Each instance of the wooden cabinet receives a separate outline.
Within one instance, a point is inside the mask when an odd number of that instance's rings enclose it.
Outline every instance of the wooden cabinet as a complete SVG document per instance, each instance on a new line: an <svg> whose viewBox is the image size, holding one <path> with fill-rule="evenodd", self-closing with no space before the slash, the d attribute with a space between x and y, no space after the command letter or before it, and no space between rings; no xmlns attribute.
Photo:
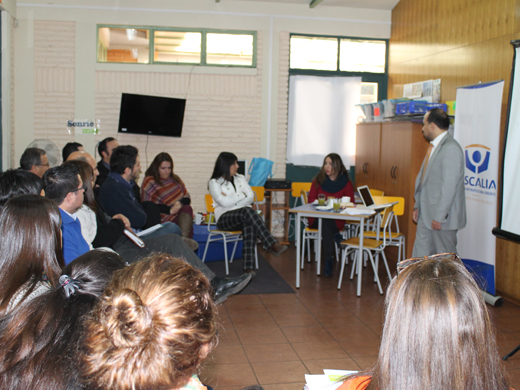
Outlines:
<svg viewBox="0 0 520 390"><path fill-rule="evenodd" d="M357 182L361 178L364 184L374 188L379 183L380 169L380 156L381 134L381 123L365 123L357 125L356 157L355 177Z"/></svg>
<svg viewBox="0 0 520 390"><path fill-rule="evenodd" d="M399 217L399 225L406 238L406 256L410 258L415 238L416 225L412 220L415 181L428 147L428 143L422 135L422 123L402 122L384 122L378 123L361 124L357 126L356 141L356 186L367 185L371 188L382 190L388 196L400 196L405 198L405 211L403 216ZM367 163L373 166L377 164L378 168L377 176L370 168L365 174ZM358 147L361 152L361 156L357 153ZM375 139L378 133L379 128L379 138ZM377 158L373 156L377 153Z"/></svg>

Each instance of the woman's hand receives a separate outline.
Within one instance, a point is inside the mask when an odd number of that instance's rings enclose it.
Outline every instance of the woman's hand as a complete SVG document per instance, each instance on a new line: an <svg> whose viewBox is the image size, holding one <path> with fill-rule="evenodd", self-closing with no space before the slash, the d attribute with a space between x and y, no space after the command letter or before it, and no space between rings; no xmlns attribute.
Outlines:
<svg viewBox="0 0 520 390"><path fill-rule="evenodd" d="M125 228L132 231L130 222L128 218L121 214L117 214L112 217L114 219L119 219L123 221Z"/></svg>
<svg viewBox="0 0 520 390"><path fill-rule="evenodd" d="M171 207L170 211L170 215L176 215L182 207L182 203L178 201Z"/></svg>

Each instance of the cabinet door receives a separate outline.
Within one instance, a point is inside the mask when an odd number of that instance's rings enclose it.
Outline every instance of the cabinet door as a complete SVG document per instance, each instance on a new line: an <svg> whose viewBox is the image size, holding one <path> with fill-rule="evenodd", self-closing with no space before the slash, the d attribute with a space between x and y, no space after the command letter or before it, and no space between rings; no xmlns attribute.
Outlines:
<svg viewBox="0 0 520 390"><path fill-rule="evenodd" d="M385 191L385 195L394 196L404 196L408 194L410 183L416 179L410 177L411 171L411 166L412 128L411 123L404 123L388 123L383 126L381 138L382 145L381 152L381 179Z"/></svg>
<svg viewBox="0 0 520 390"><path fill-rule="evenodd" d="M381 140L381 123L365 123L363 124L358 124L356 134L356 161L355 178L356 186L367 185L372 188L379 189L380 152Z"/></svg>

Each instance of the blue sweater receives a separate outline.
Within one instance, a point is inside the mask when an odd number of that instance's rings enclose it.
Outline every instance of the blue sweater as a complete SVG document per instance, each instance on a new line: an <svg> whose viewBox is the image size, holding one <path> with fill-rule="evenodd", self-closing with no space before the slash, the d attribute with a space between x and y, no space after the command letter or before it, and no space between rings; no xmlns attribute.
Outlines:
<svg viewBox="0 0 520 390"><path fill-rule="evenodd" d="M89 246L83 237L81 231L81 225L79 219L75 220L60 208L59 210L61 215L62 220L61 231L62 229L63 256L66 264L68 264L81 255L89 251L90 247Z"/></svg>
<svg viewBox="0 0 520 390"><path fill-rule="evenodd" d="M133 191L133 184L126 181L121 175L114 172L111 172L101 187L99 194L99 199L106 212L111 216L118 214L121 214L127 217L130 221L132 228L137 229L142 229L147 220L147 214L143 207L135 197Z"/></svg>

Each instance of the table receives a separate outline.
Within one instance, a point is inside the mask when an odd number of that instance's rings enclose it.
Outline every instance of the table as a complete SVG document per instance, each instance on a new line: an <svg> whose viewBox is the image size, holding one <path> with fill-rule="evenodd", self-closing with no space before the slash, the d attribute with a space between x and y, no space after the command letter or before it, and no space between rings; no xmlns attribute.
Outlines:
<svg viewBox="0 0 520 390"><path fill-rule="evenodd" d="M351 215L344 213L336 213L331 210L325 210L321 211L316 209L315 205L309 204L296 207L289 210L290 213L294 213L296 216L295 232L296 236L296 288L300 288L300 256L301 247L300 243L301 237L301 217L311 217L318 218L318 226L319 236L321 237L322 218L343 220L347 221L359 221L360 225L360 250L358 251L357 274L357 296L361 296L361 288L363 256L364 224L366 219L372 218L375 214ZM321 256L321 240L318 240L317 254ZM383 209L390 205L382 205L382 209ZM320 274L320 270L318 268L318 275ZM379 207L376 211L381 211Z"/></svg>
<svg viewBox="0 0 520 390"><path fill-rule="evenodd" d="M290 208L289 203L289 193L293 190L289 188L290 189L265 189L266 207L266 219L267 229L271 232L272 216L272 212L277 210L283 212L284 217L283 228L284 226L283 236L279 239L279 243L285 245L289 244L288 238L289 224L288 212ZM283 193L284 199L283 203L273 203L275 197L277 192Z"/></svg>

